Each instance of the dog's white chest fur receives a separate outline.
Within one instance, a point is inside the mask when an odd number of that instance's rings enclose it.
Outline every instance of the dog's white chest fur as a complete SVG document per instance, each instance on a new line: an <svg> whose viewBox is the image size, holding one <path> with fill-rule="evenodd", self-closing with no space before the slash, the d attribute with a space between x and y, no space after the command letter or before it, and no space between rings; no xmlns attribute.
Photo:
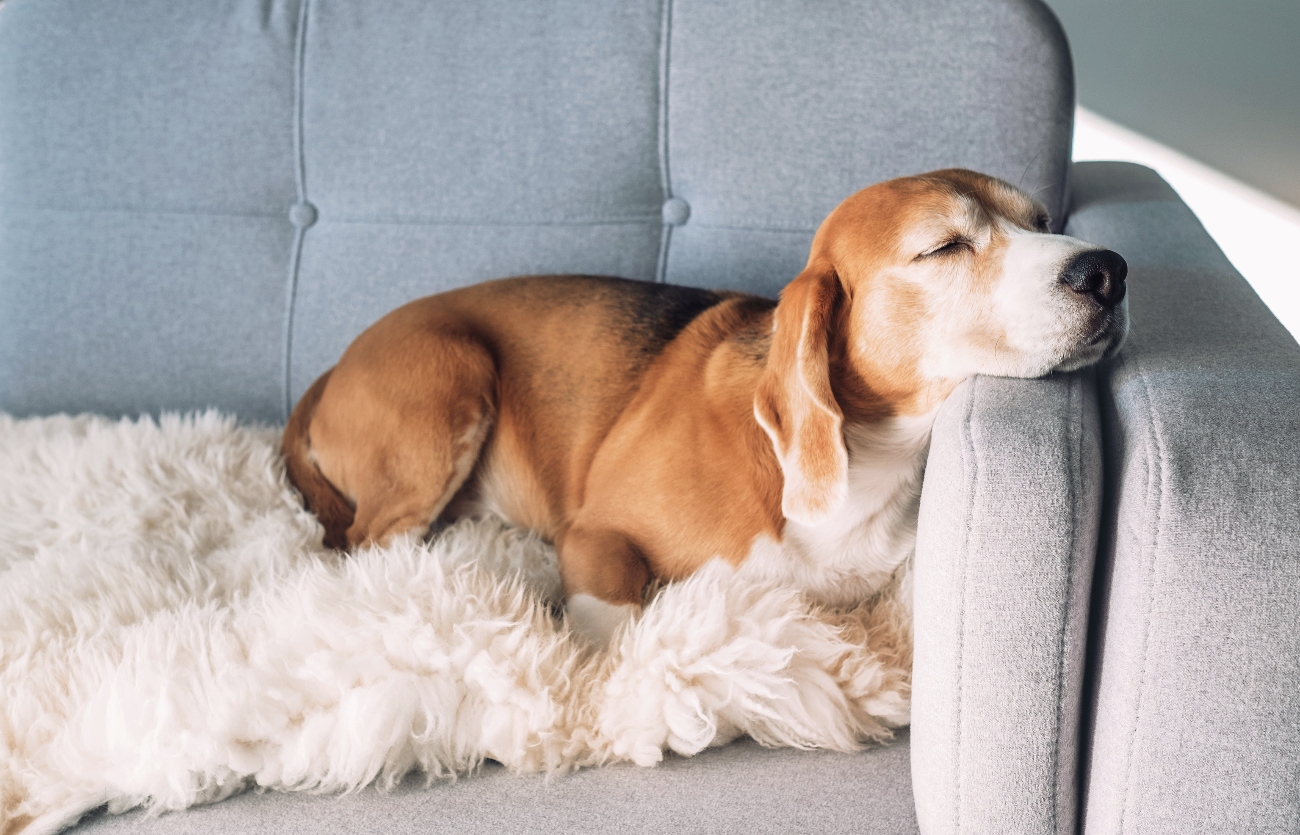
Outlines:
<svg viewBox="0 0 1300 835"><path fill-rule="evenodd" d="M738 571L742 574L804 589L814 600L833 606L851 606L877 593L914 552L922 475L935 413L920 416L891 418L876 423L846 427L845 436L849 454L848 499L834 515L818 525L803 525L787 519L782 542L763 537L756 539Z"/></svg>

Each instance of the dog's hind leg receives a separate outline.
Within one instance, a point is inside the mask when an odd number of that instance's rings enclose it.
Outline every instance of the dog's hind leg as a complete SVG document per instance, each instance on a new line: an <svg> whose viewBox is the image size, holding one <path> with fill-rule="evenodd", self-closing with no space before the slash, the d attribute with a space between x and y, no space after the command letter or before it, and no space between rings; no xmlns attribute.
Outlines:
<svg viewBox="0 0 1300 835"><path fill-rule="evenodd" d="M491 428L491 415L485 410L467 424L456 427L462 431L447 439L450 443L435 451L412 448L389 458L380 477L372 482L359 498L356 518L347 533L349 543L355 545L372 542L385 546L393 537L408 533L425 533L439 516L472 472L483 444ZM421 478L431 475L432 479L426 482Z"/></svg>
<svg viewBox="0 0 1300 835"><path fill-rule="evenodd" d="M347 547L346 530L353 522L354 510L348 501L328 479L319 471L309 444L308 431L317 406L332 372L327 370L302 396L290 417L282 437L282 449L289 479L302 496L307 509L315 515L325 529L324 543L328 548L342 549Z"/></svg>
<svg viewBox="0 0 1300 835"><path fill-rule="evenodd" d="M435 521L472 472L494 421L496 375L493 360L485 348L468 337L426 331L409 335L408 349L397 356L364 355L352 363L345 353L324 392L311 426L312 451L322 473L355 504L355 516L345 535L349 546L377 543L383 546L402 533L423 533Z"/></svg>

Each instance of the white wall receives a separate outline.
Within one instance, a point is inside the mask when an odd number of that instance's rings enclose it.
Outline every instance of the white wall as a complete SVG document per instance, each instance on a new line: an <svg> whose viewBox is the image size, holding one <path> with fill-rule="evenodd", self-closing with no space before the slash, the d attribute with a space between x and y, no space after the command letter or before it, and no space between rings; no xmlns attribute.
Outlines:
<svg viewBox="0 0 1300 835"><path fill-rule="evenodd" d="M1074 153L1075 160L1121 160L1141 163L1157 170L1192 208L1219 246L1284 325L1300 340L1300 210L1192 159L1171 148L1106 119L1082 107L1076 114Z"/></svg>

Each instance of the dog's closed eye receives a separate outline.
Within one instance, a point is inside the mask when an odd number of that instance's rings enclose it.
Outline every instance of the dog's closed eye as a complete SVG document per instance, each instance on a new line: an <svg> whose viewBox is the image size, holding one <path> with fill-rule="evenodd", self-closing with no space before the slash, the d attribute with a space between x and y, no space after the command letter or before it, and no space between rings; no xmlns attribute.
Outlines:
<svg viewBox="0 0 1300 835"><path fill-rule="evenodd" d="M947 241L917 256L917 260L925 258L951 256L974 251L974 245L969 239L959 237Z"/></svg>

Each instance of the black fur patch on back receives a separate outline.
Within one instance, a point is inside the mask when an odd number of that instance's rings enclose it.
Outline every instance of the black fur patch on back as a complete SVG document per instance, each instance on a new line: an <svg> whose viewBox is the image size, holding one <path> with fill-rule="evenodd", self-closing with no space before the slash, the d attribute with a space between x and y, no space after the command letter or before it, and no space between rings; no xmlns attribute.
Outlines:
<svg viewBox="0 0 1300 835"><path fill-rule="evenodd" d="M754 320L736 332L733 338L734 343L740 348L751 361L758 365L765 365L770 351L773 333L770 319L760 316L776 307L776 301L760 297L752 297L746 300L746 310L754 314Z"/></svg>
<svg viewBox="0 0 1300 835"><path fill-rule="evenodd" d="M600 276L565 276L590 290L589 302L608 310L608 331L627 351L627 359L639 368L654 359L684 330L707 311L729 300L742 300L742 306L757 314L775 307L776 300L730 291L714 291L685 286ZM746 350L757 356L765 356L769 334L756 332L747 336Z"/></svg>
<svg viewBox="0 0 1300 835"><path fill-rule="evenodd" d="M715 292L695 288L646 282L627 281L616 285L618 292L608 300L615 315L616 326L626 330L633 341L641 343L647 353L657 354L686 327L703 313L723 300L725 296Z"/></svg>

